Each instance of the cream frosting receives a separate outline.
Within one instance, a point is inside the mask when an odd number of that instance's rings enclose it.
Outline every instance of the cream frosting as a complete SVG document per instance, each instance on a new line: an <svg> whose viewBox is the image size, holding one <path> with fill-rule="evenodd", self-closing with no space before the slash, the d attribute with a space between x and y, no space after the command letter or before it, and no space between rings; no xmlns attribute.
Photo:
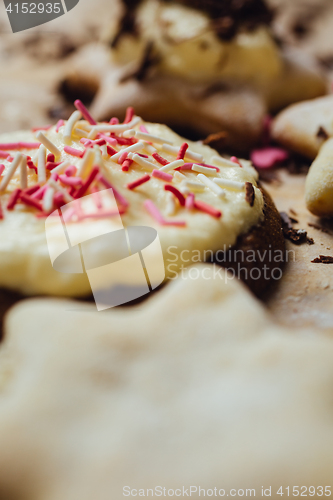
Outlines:
<svg viewBox="0 0 333 500"><path fill-rule="evenodd" d="M221 166L216 151L200 143L187 141L190 150L203 156L205 163L218 166L220 171L210 176L238 182L249 182L253 184L255 193L255 200L252 208L245 198L244 191L227 186L225 197L220 198L206 186L202 192L195 192L195 198L207 203L222 212L222 217L216 218L198 210L190 210L184 207L176 206L175 215L169 216L170 193L164 190L165 181L153 177L146 183L134 190L128 190L127 184L150 172L135 162L127 173L121 170L121 166L109 158L104 160L98 154L95 161L103 165L103 170L113 185L127 200L129 204L127 211L121 217L124 226L150 226L157 230L164 256L166 267L166 276L170 277L185 264L180 257L182 250L197 250L203 260L205 250L215 252L235 244L238 236L247 232L262 220L264 203L262 194L257 185L257 173L248 161L242 160L243 169L238 164ZM91 292L86 274L65 274L55 271L52 267L45 234L45 219L37 218L35 211L18 204L13 211L4 211L4 220L0 221L0 286L20 291L26 294L45 294L75 296L82 296ZM101 232L108 232L118 228L116 222L111 219L89 220L71 222L72 230L76 234L92 235L96 234L96 224L101 225ZM83 160L65 152L64 134L65 126L61 126L57 133L54 126L43 134L62 152L57 161L69 160L72 165L80 166ZM178 147L185 141L166 126L158 124L144 123L149 132ZM167 220L185 221L186 227L166 226L160 225L144 208L143 204L146 199L151 199ZM23 131L0 136L0 143L18 141L36 141L36 136L32 132ZM48 235L48 243L53 253L57 253L62 242L58 227L50 225ZM117 249L106 248L94 242L91 249L105 259L117 253ZM11 192L19 186L19 172L16 173L5 193L1 195L3 209ZM163 145L154 143L154 147L167 161L175 161L175 155L162 151ZM68 146L84 151L84 147L80 140L72 137ZM198 182L198 172L182 171L188 180ZM37 182L37 177L33 170L29 170L28 179L29 187ZM182 190L182 185L174 171L172 185ZM78 122L77 126L88 130L92 127L85 120ZM172 267L168 265L168 247L173 247ZM149 159L158 169L162 166L153 159L148 151L143 150L139 152L149 154ZM121 275L114 278L119 283L128 282L129 278ZM33 156L38 151L22 150L23 153ZM5 174L11 164L4 159ZM154 262L154 247L149 258ZM175 263L175 252L179 257ZM115 148L121 151L125 146ZM140 123L134 129L139 130Z"/></svg>

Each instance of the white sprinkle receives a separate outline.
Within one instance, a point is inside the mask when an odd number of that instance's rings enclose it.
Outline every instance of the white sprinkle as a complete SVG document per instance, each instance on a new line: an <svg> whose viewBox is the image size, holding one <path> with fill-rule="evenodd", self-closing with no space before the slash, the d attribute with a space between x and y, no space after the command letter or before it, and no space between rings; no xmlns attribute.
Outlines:
<svg viewBox="0 0 333 500"><path fill-rule="evenodd" d="M203 162L203 156L188 149L187 150L185 154L185 158L191 159L198 162ZM174 155L177 156L179 151L179 148L166 144L163 144L161 150Z"/></svg>
<svg viewBox="0 0 333 500"><path fill-rule="evenodd" d="M27 187L27 157L24 155L23 155L20 166L20 179L21 189L26 189Z"/></svg>
<svg viewBox="0 0 333 500"><path fill-rule="evenodd" d="M148 152L151 155L157 152L156 148L155 148L151 145L147 143L144 143L144 150Z"/></svg>
<svg viewBox="0 0 333 500"><path fill-rule="evenodd" d="M109 132L120 133L131 129L141 122L143 120L139 117L135 117L132 121L126 124L117 124L113 125L105 124L97 125L92 128L91 131L100 132Z"/></svg>
<svg viewBox="0 0 333 500"><path fill-rule="evenodd" d="M134 129L129 129L131 130L127 130L122 134L124 138L129 138L135 136L136 130Z"/></svg>
<svg viewBox="0 0 333 500"><path fill-rule="evenodd" d="M43 202L43 209L45 212L49 212L52 210L53 206L53 202L55 191L56 190L52 187L48 187L44 195Z"/></svg>
<svg viewBox="0 0 333 500"><path fill-rule="evenodd" d="M98 133L98 131L94 128L92 128L89 133L88 135L88 139L94 140L96 137Z"/></svg>
<svg viewBox="0 0 333 500"><path fill-rule="evenodd" d="M57 157L61 155L61 151L40 131L36 134L36 137L45 147L47 149Z"/></svg>
<svg viewBox="0 0 333 500"><path fill-rule="evenodd" d="M63 194L65 202L67 203L72 202L74 198L68 193L68 191L58 184L54 179L50 178L49 181L50 186L51 186L57 191L61 192Z"/></svg>
<svg viewBox="0 0 333 500"><path fill-rule="evenodd" d="M76 176L81 177L83 177L87 171L88 170L92 167L95 157L95 153L93 149L89 148L90 149L87 149L82 159L81 164L77 171Z"/></svg>
<svg viewBox="0 0 333 500"><path fill-rule="evenodd" d="M106 160L110 158L109 157L107 150L107 145L105 144L106 145L102 145L100 148L102 158Z"/></svg>
<svg viewBox="0 0 333 500"><path fill-rule="evenodd" d="M38 182L43 185L46 181L46 167L45 169L46 163L46 147L42 144L41 144L38 151Z"/></svg>
<svg viewBox="0 0 333 500"><path fill-rule="evenodd" d="M184 181L182 180L186 180L186 176L180 172L179 171L175 171L174 176L174 180L178 181L179 182Z"/></svg>
<svg viewBox="0 0 333 500"><path fill-rule="evenodd" d="M198 174L197 178L207 187L215 194L220 198L222 199L225 198L226 194L224 190L222 189L210 179L208 178L203 174Z"/></svg>
<svg viewBox="0 0 333 500"><path fill-rule="evenodd" d="M201 183L200 183L193 181L189 181L187 180L182 182L182 187L183 187L192 191L201 192L202 192L205 190L205 186Z"/></svg>
<svg viewBox="0 0 333 500"><path fill-rule="evenodd" d="M130 153L128 156L129 159L131 159L138 164L143 167L147 169L152 171L152 170L156 169L156 165L148 161L144 158L136 154L134 154Z"/></svg>
<svg viewBox="0 0 333 500"><path fill-rule="evenodd" d="M162 166L159 170L163 172L169 172L183 165L184 163L184 161L182 160L176 160L164 166Z"/></svg>
<svg viewBox="0 0 333 500"><path fill-rule="evenodd" d="M174 143L173 142L152 134L147 133L139 131L136 131L135 134L136 138L147 141L152 142L159 144L164 144L171 145Z"/></svg>
<svg viewBox="0 0 333 500"><path fill-rule="evenodd" d="M66 160L65 161L61 163L51 171L53 172L51 173L55 173L60 174L70 165L70 161Z"/></svg>
<svg viewBox="0 0 333 500"><path fill-rule="evenodd" d="M10 181L14 175L17 168L18 167L22 160L22 154L20 153L16 153L15 157L8 170L4 175L1 183L0 184L0 192L3 192L7 187Z"/></svg>
<svg viewBox="0 0 333 500"><path fill-rule="evenodd" d="M175 197L169 192L167 192L167 204L166 208L165 213L166 216L170 216L174 215L176 210L176 206Z"/></svg>
<svg viewBox="0 0 333 500"><path fill-rule="evenodd" d="M63 135L65 144L69 145L70 143L71 145L71 140L73 129L78 121L81 119L82 115L80 111L76 110L72 114L65 124L64 133Z"/></svg>
<svg viewBox="0 0 333 500"><path fill-rule="evenodd" d="M76 137L81 138L87 138L88 136L88 132L84 130L79 128L75 128L73 131L73 133Z"/></svg>
<svg viewBox="0 0 333 500"><path fill-rule="evenodd" d="M94 145L93 149L95 154L95 158L94 162L96 165L101 167L102 165L104 168L104 162L103 162L101 150L99 146L98 145Z"/></svg>
<svg viewBox="0 0 333 500"><path fill-rule="evenodd" d="M202 166L194 164L193 163L191 170L197 172L199 172L205 174L212 175L216 175L216 170L211 168L209 168Z"/></svg>
<svg viewBox="0 0 333 500"><path fill-rule="evenodd" d="M116 162L124 152L134 152L142 150L144 148L144 144L141 142L139 142L121 150L117 153L112 156L111 157L112 160Z"/></svg>
<svg viewBox="0 0 333 500"><path fill-rule="evenodd" d="M239 167L239 165L238 164L231 161L222 157L217 156L213 156L211 160L213 162L217 163L217 165L227 167Z"/></svg>
<svg viewBox="0 0 333 500"><path fill-rule="evenodd" d="M238 190L242 190L245 188L245 184L246 183L237 181L215 177L213 180L215 183L221 187L234 189Z"/></svg>

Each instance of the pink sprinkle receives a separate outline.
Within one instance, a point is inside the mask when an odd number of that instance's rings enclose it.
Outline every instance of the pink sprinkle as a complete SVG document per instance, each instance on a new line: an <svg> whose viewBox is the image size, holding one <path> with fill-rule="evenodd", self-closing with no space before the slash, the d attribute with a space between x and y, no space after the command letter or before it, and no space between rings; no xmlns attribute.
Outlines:
<svg viewBox="0 0 333 500"><path fill-rule="evenodd" d="M198 210L202 211L214 217L219 218L222 216L222 212L207 204L202 201L198 200L195 200L194 203L194 207Z"/></svg>
<svg viewBox="0 0 333 500"><path fill-rule="evenodd" d="M188 149L188 145L187 143L183 143L180 148L177 156L176 160L183 160L185 156L186 150Z"/></svg>
<svg viewBox="0 0 333 500"><path fill-rule="evenodd" d="M119 123L119 119L116 117L112 117L109 123L112 125L120 124Z"/></svg>
<svg viewBox="0 0 333 500"><path fill-rule="evenodd" d="M176 168L175 170L179 170L177 171L184 170L191 170L193 165L193 163L185 163L181 166Z"/></svg>
<svg viewBox="0 0 333 500"><path fill-rule="evenodd" d="M12 162L14 159L14 157L10 155L7 157L7 161Z"/></svg>
<svg viewBox="0 0 333 500"><path fill-rule="evenodd" d="M165 220L163 221L163 225L168 226L178 226L183 227L187 225L186 221L177 220L173 219L175 220Z"/></svg>
<svg viewBox="0 0 333 500"><path fill-rule="evenodd" d="M121 155L118 160L118 163L122 165L127 158L128 154L128 152L124 151Z"/></svg>
<svg viewBox="0 0 333 500"><path fill-rule="evenodd" d="M152 176L159 179L163 180L167 182L171 182L173 180L173 176L172 175L165 172L163 172L157 169L154 169L152 173Z"/></svg>
<svg viewBox="0 0 333 500"><path fill-rule="evenodd" d="M33 169L35 170L35 174L37 174L37 168L30 159L27 163L27 165L29 169Z"/></svg>
<svg viewBox="0 0 333 500"><path fill-rule="evenodd" d="M86 180L76 193L75 192L74 198L77 199L83 196L87 191L92 183L95 179L99 173L100 170L98 166L94 166L91 171L87 179Z"/></svg>
<svg viewBox="0 0 333 500"><path fill-rule="evenodd" d="M1 143L0 146L0 150L7 150L7 149L11 150L20 149L20 143L18 142L14 143Z"/></svg>
<svg viewBox="0 0 333 500"><path fill-rule="evenodd" d="M57 122L56 127L56 133L58 133L60 128L61 127L65 124L64 120L61 119Z"/></svg>
<svg viewBox="0 0 333 500"><path fill-rule="evenodd" d="M75 107L80 111L85 119L92 125L97 125L97 122L94 120L89 112L82 102L82 101L78 99L74 103Z"/></svg>
<svg viewBox="0 0 333 500"><path fill-rule="evenodd" d="M190 210L193 210L194 208L194 203L195 197L194 193L189 193L186 198L185 205L186 208Z"/></svg>
<svg viewBox="0 0 333 500"><path fill-rule="evenodd" d="M118 152L111 146L107 146L107 154L110 156L112 156Z"/></svg>
<svg viewBox="0 0 333 500"><path fill-rule="evenodd" d="M26 149L38 149L40 147L40 143L38 142L19 142L19 148Z"/></svg>
<svg viewBox="0 0 333 500"><path fill-rule="evenodd" d="M169 162L157 153L153 153L152 156L157 162L164 166L168 164L169 164Z"/></svg>
<svg viewBox="0 0 333 500"><path fill-rule="evenodd" d="M48 186L46 183L45 185L41 187L35 192L31 195L31 199L40 200L43 198L44 194L48 188Z"/></svg>
<svg viewBox="0 0 333 500"><path fill-rule="evenodd" d="M55 206L59 209L60 208L64 205L66 204L62 193L58 191L54 195L54 202Z"/></svg>
<svg viewBox="0 0 333 500"><path fill-rule="evenodd" d="M163 225L164 221L164 217L163 216L155 205L152 200L147 199L144 203L144 207L157 222Z"/></svg>
<svg viewBox="0 0 333 500"><path fill-rule="evenodd" d="M143 158L148 158L148 155L139 153L137 153L138 155L139 156Z"/></svg>
<svg viewBox="0 0 333 500"><path fill-rule="evenodd" d="M2 208L1 199L0 202L0 220L3 220L4 218L3 210Z"/></svg>
<svg viewBox="0 0 333 500"><path fill-rule="evenodd" d="M65 152L70 155L82 158L84 154L84 152L76 149L72 147L68 146L65 146L64 149Z"/></svg>
<svg viewBox="0 0 333 500"><path fill-rule="evenodd" d="M73 176L75 175L77 171L77 167L75 165L71 165L67 167L65 171L65 175L69 176L67 177Z"/></svg>
<svg viewBox="0 0 333 500"><path fill-rule="evenodd" d="M81 187L83 184L83 180L79 177L69 177L65 174L66 175L59 175L59 180L64 184L71 187L74 186L76 186Z"/></svg>
<svg viewBox="0 0 333 500"><path fill-rule="evenodd" d="M145 133L149 133L146 127L144 126L146 125L141 124L139 128L141 132Z"/></svg>
<svg viewBox="0 0 333 500"><path fill-rule="evenodd" d="M37 184L33 186L24 190L23 193L25 193L27 195L31 195L40 189L40 186L41 185Z"/></svg>
<svg viewBox="0 0 333 500"><path fill-rule="evenodd" d="M55 162L55 155L51 153L50 152L47 156L47 162Z"/></svg>
<svg viewBox="0 0 333 500"><path fill-rule="evenodd" d="M270 168L274 166L278 163L281 163L285 161L289 158L289 153L285 150L281 148L275 147L265 147L267 148L257 149L252 151L250 157L254 165L258 168Z"/></svg>
<svg viewBox="0 0 333 500"><path fill-rule="evenodd" d="M102 183L106 188L114 190L113 191L113 193L117 201L122 206L126 208L129 204L127 200L120 194L104 176L100 174L98 177L98 181Z"/></svg>
<svg viewBox="0 0 333 500"><path fill-rule="evenodd" d="M141 185L145 183L150 180L150 175L147 174L132 182L127 184L127 188L131 190L132 190Z"/></svg>
<svg viewBox="0 0 333 500"><path fill-rule="evenodd" d="M86 147L91 146L95 143L91 140L86 138L81 138L80 141L80 143L84 145Z"/></svg>
<svg viewBox="0 0 333 500"><path fill-rule="evenodd" d="M109 137L104 134L100 133L99 135L98 133L98 137L102 138L108 143L113 146L117 145L117 140L111 137Z"/></svg>
<svg viewBox="0 0 333 500"><path fill-rule="evenodd" d="M169 184L164 186L164 190L166 191L170 191L178 200L181 206L185 206L185 198L183 194L175 187Z"/></svg>
<svg viewBox="0 0 333 500"><path fill-rule="evenodd" d="M232 162L238 164L242 169L242 166L238 158L234 156L231 156L230 158L230 162L231 160Z"/></svg>
<svg viewBox="0 0 333 500"><path fill-rule="evenodd" d="M7 210L13 210L19 198L22 191L21 189L15 189L11 195L8 201L7 208Z"/></svg>
<svg viewBox="0 0 333 500"><path fill-rule="evenodd" d="M101 146L106 144L106 142L104 138L99 139L94 141L93 142L92 140L93 144L97 144L97 145Z"/></svg>
<svg viewBox="0 0 333 500"><path fill-rule="evenodd" d="M32 128L32 132L36 132L42 130L47 131L45 130L49 130L52 126L53 125L47 125L45 126L44 126Z"/></svg>
<svg viewBox="0 0 333 500"><path fill-rule="evenodd" d="M137 142L137 141L134 137L130 138L125 138L116 136L115 138L118 144L121 145L131 145Z"/></svg>
<svg viewBox="0 0 333 500"><path fill-rule="evenodd" d="M2 164L0 164L0 176L1 176L5 169L5 166Z"/></svg>
<svg viewBox="0 0 333 500"><path fill-rule="evenodd" d="M134 108L132 107L128 107L126 111L126 115L125 117L124 124L130 123L133 118L134 114Z"/></svg>
<svg viewBox="0 0 333 500"><path fill-rule="evenodd" d="M45 168L50 171L57 167L57 166L61 164L60 163L54 162L47 162Z"/></svg>
<svg viewBox="0 0 333 500"><path fill-rule="evenodd" d="M123 162L122 167L122 171L128 171L133 162L133 160L127 159Z"/></svg>
<svg viewBox="0 0 333 500"><path fill-rule="evenodd" d="M9 155L10 157L10 153L6 151L0 151L0 158L7 159L8 157Z"/></svg>
<svg viewBox="0 0 333 500"><path fill-rule="evenodd" d="M43 211L41 204L36 200L24 193L21 193L20 199L25 205L38 209L39 211Z"/></svg>

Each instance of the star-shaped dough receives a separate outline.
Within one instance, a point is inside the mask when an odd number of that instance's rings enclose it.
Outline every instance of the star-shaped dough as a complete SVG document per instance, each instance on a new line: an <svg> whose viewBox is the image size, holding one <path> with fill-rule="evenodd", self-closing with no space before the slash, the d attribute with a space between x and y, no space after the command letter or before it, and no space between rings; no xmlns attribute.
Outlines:
<svg viewBox="0 0 333 500"><path fill-rule="evenodd" d="M128 488L145 491L159 486L174 490L194 486L224 490L254 488L258 497L262 487L272 487L272 497L277 498L278 489L292 484L318 488L330 484L333 461L332 417L333 355L333 339L308 331L295 331L275 326L261 306L240 283L221 270L214 276L214 268L202 265L188 269L182 278L169 285L148 301L134 308L98 313L90 305L58 300L30 300L17 306L8 316L6 340L1 349L0 371L0 497L16 500L62 500L121 499ZM200 498L194 490L192 498Z"/></svg>

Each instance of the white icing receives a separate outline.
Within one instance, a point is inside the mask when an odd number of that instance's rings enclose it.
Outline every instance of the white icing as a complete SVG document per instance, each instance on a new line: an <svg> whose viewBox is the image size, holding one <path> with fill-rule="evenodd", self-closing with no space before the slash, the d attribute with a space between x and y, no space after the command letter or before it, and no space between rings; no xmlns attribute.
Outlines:
<svg viewBox="0 0 333 500"><path fill-rule="evenodd" d="M154 177L132 192L125 186L150 171L134 163L128 172L123 172L120 165L110 160L102 160L109 179L115 187L129 202L128 211L122 216L123 226L154 226L158 232L165 258L169 257L167 250L169 246L178 247L171 250L179 255L184 250L198 250L203 258L205 250L216 251L230 245L234 245L238 236L247 232L263 218L263 195L256 186L257 174L248 161L243 161L244 169L237 165L220 167L220 171L213 176L242 183L249 181L255 185L255 202L253 208L246 202L244 191L226 190L226 197L220 198L207 188L201 193L195 193L196 199L201 200L222 211L223 215L220 220L197 210L188 210L177 205L173 218L177 220L186 221L187 227L160 226L143 207L144 200L150 198L166 218L170 218L170 193L164 190L165 182ZM12 212L5 211L5 218L0 223L0 286L20 291L26 294L44 294L78 296L90 293L90 288L87 278L84 274L66 274L58 273L52 268L45 235L45 219L37 219L35 210L26 209L18 204ZM72 222L71 231L79 237L83 232L86 240L88 234L96 234L96 225L100 225L102 233L117 228L112 219L92 220L88 219L81 222ZM79 167L83 160L64 153L63 126L57 134L54 127L44 134L62 153L57 161L67 161ZM185 141L164 125L145 123L149 133L165 138L178 147ZM205 163L214 164L212 158L218 154L209 147L187 141L191 150L204 156ZM0 142L29 141L37 140L32 133L22 131L0 136ZM54 254L64 242L56 224L47 237ZM20 186L19 170L12 180L5 195L0 197L4 208L11 191ZM109 255L117 254L117 249L99 247L94 243L94 252ZM183 170L182 174L190 181L197 181L197 172ZM163 157L170 161L175 160L175 156L161 151L161 145L153 144ZM179 259L173 265L172 270L167 269L167 276L186 264ZM28 186L37 183L37 177L31 169L28 173ZM73 148L84 150L78 138L70 143ZM79 126L89 131L87 122L81 121ZM149 155L149 161L155 164L157 168L162 167ZM31 156L35 151L23 150L22 152ZM5 159L6 172L10 164ZM175 181L174 185L179 188L179 182ZM117 276L118 282L122 280L122 276ZM154 261L153 253L150 260ZM166 266L170 264L166 259Z"/></svg>

